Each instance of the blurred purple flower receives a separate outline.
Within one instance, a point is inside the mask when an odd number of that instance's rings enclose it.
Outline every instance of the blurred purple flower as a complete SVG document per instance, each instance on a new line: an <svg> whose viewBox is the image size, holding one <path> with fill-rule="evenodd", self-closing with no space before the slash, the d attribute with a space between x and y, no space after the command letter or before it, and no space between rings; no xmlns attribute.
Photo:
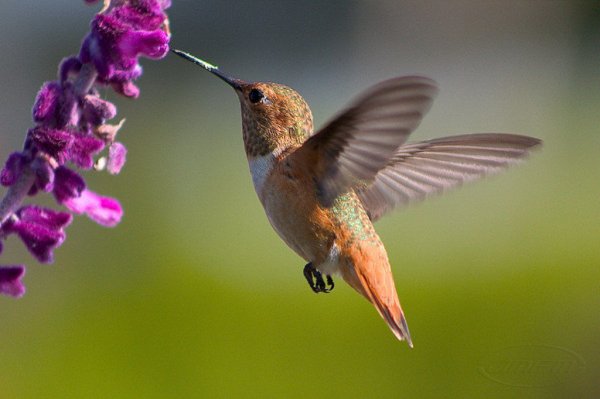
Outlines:
<svg viewBox="0 0 600 399"><path fill-rule="evenodd" d="M83 169L90 169L94 163L94 156L102 150L105 145L103 141L93 136L87 136L75 135L74 140L70 149L70 158L73 163Z"/></svg>
<svg viewBox="0 0 600 399"><path fill-rule="evenodd" d="M34 206L24 206L17 211L11 218L2 225L1 232L3 236L13 233L15 233L21 238L25 245L38 261L42 263L52 263L53 259L53 251L56 247L60 246L66 237L64 229L72 220L72 215L68 213L55 211L45 208Z"/></svg>
<svg viewBox="0 0 600 399"><path fill-rule="evenodd" d="M70 211L79 214L85 213L93 220L99 224L108 227L112 227L120 222L123 212L120 203L115 199L98 195L98 194L88 190L83 190L80 196L71 198L65 201L64 204Z"/></svg>
<svg viewBox="0 0 600 399"><path fill-rule="evenodd" d="M127 150L123 144L118 142L115 142L110 146L109 151L107 165L107 171L112 174L118 174L123 166L126 160L126 156Z"/></svg>
<svg viewBox="0 0 600 399"><path fill-rule="evenodd" d="M62 90L59 83L55 81L47 82L43 85L38 94L32 110L34 122L42 123L47 122L56 117L57 110Z"/></svg>
<svg viewBox="0 0 600 399"><path fill-rule="evenodd" d="M92 63L98 72L98 80L108 84L112 84L116 91L128 97L135 97L139 96L139 91L132 81L140 76L142 71L137 59L141 55L155 59L164 57L168 53L169 34L168 29L164 29L166 18L164 11L171 3L157 0L133 0L129 1L117 1L103 13L97 15L91 23L91 31L85 39L78 58L84 63Z"/></svg>
<svg viewBox="0 0 600 399"><path fill-rule="evenodd" d="M86 95L83 100L83 106L84 118L92 125L101 125L116 116L117 111L115 105L95 95Z"/></svg>
<svg viewBox="0 0 600 399"><path fill-rule="evenodd" d="M36 195L39 191L52 192L57 202L76 214L84 213L94 221L104 226L112 227L120 221L123 213L120 203L116 200L87 190L85 182L78 173L66 166L69 162L76 168L87 170L106 161L108 173L117 174L124 165L127 151L123 144L114 140L125 119L117 124L105 123L115 117L117 112L113 103L100 98L96 85L110 85L117 93L136 98L140 89L132 82L141 76L142 69L137 60L141 56L157 59L167 55L170 35L167 15L163 11L171 5L170 0L103 0L104 7L92 20L90 33L85 37L78 55L65 58L60 64L58 80L44 83L37 95L31 114L36 125L28 131L23 151L11 153L0 173L0 183L9 189L0 203L0 240L11 234L18 235L32 254L42 263L52 263L54 249L61 245L66 236L64 229L72 220L71 214L30 205L20 206L26 195ZM25 292L20 280L24 274L24 266L0 267L0 293L19 297ZM108 159L94 159L108 146ZM98 0L85 0L90 5Z"/></svg>
<svg viewBox="0 0 600 399"><path fill-rule="evenodd" d="M28 140L26 144L30 144L30 150L36 153L39 152L46 154L61 165L65 163L69 158L69 151L75 138L73 134L69 131L50 128L43 125L41 125L29 130L28 136Z"/></svg>
<svg viewBox="0 0 600 399"><path fill-rule="evenodd" d="M53 190L54 186L55 172L54 168L49 164L49 162L41 157L37 157L32 161L31 166L36 175L35 183L35 187L45 192L49 192Z"/></svg>
<svg viewBox="0 0 600 399"><path fill-rule="evenodd" d="M55 169L55 178L53 194L58 203L62 204L69 199L79 197L85 188L86 186L85 182L81 176L67 167L62 166Z"/></svg>
<svg viewBox="0 0 600 399"><path fill-rule="evenodd" d="M16 297L21 297L25 292L25 288L21 281L21 280L25 273L25 267L21 265L15 266L4 266L0 267L0 294Z"/></svg>
<svg viewBox="0 0 600 399"><path fill-rule="evenodd" d="M26 163L26 157L22 153L18 152L14 152L9 155L4 167L0 173L0 183L4 186L10 186L16 181L24 167Z"/></svg>

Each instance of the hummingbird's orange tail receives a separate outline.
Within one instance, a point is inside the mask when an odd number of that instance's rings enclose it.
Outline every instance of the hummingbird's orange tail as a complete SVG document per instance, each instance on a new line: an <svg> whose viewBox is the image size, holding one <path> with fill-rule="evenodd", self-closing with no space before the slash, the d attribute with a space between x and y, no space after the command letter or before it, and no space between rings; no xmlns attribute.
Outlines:
<svg viewBox="0 0 600 399"><path fill-rule="evenodd" d="M353 265L349 265L342 268L342 276L347 283L364 296L373 304L381 316L386 322L393 333L400 341L405 340L412 349L413 346L406 320L399 301L389 263L386 258L384 263L378 262L374 264L370 262L357 262Z"/></svg>

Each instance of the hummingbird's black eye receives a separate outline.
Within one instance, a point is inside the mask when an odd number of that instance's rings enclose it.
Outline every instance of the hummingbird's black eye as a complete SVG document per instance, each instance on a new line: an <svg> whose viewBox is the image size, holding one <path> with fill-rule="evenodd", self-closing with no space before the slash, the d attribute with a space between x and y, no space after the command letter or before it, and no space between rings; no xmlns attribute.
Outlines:
<svg viewBox="0 0 600 399"><path fill-rule="evenodd" d="M260 90L256 89L252 89L249 93L248 99L249 97L250 102L254 103L258 103L260 101L264 98L264 94Z"/></svg>

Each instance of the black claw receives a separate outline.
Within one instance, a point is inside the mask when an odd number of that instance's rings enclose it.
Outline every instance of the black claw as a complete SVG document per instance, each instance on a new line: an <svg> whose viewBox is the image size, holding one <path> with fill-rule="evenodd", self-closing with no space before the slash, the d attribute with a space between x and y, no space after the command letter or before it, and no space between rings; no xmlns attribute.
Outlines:
<svg viewBox="0 0 600 399"><path fill-rule="evenodd" d="M315 269L313 272L316 282L316 286L319 292L324 292L326 289L326 285L321 273L317 270Z"/></svg>
<svg viewBox="0 0 600 399"><path fill-rule="evenodd" d="M329 275L326 276L327 280L327 283L329 287L327 291L328 292L332 291L334 289L335 285L333 280L331 276Z"/></svg>
<svg viewBox="0 0 600 399"><path fill-rule="evenodd" d="M319 293L319 291L317 287L313 281L313 273L315 270L312 264L313 263L308 263L305 267L303 273L307 281L309 286L315 293Z"/></svg>
<svg viewBox="0 0 600 399"><path fill-rule="evenodd" d="M326 275L326 283L323 278L322 273L315 268L312 263L308 263L305 267L303 273L311 289L316 293L329 293L334 287L334 283L330 275Z"/></svg>

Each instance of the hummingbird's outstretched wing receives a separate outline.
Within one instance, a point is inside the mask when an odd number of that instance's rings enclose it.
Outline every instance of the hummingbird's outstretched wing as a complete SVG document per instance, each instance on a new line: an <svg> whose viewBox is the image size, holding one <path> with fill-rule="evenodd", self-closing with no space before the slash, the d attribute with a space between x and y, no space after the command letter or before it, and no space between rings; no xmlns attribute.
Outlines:
<svg viewBox="0 0 600 399"><path fill-rule="evenodd" d="M310 163L313 168L320 201L325 206L330 206L337 196L344 193L357 184L372 182L378 171L385 167L400 145L404 143L409 135L419 124L423 116L429 109L438 90L435 82L427 78L415 76L390 79L370 88L356 99L345 109L319 131L308 139L292 156Z"/></svg>
<svg viewBox="0 0 600 399"><path fill-rule="evenodd" d="M527 156L531 149L541 144L541 140L530 137L512 134L489 133L491 134L470 134L434 139L416 143L409 143L398 148L386 167L378 172L372 184L360 186L355 190L373 222L394 208L423 200L427 196L445 191L465 183L499 171L518 162Z"/></svg>

